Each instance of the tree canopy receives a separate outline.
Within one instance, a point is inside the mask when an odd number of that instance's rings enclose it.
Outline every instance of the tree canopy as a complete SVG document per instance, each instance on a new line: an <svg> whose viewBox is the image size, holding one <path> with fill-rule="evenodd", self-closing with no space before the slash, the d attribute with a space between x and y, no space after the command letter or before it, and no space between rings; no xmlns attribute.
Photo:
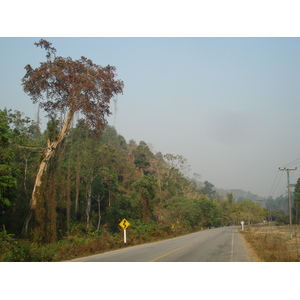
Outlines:
<svg viewBox="0 0 300 300"><path fill-rule="evenodd" d="M56 55L56 49L47 41L42 39L35 45L47 51L47 61L40 63L40 66L34 69L29 63L25 68L26 73L22 80L24 91L30 96L34 103L39 102L40 107L44 109L50 116L56 113L67 112L74 113L76 110L82 112L93 126L103 128L106 123L106 116L110 114L109 104L112 97L117 94L122 93L124 85L121 80L116 80L116 68L110 65L103 67L94 63L89 59L83 56L79 60L74 60L69 57L65 58Z"/></svg>
<svg viewBox="0 0 300 300"><path fill-rule="evenodd" d="M74 60L70 57L64 58L56 55L56 50L51 43L42 39L34 45L46 50L46 62L42 62L39 67L33 69L30 64L25 66L26 73L22 80L23 88L25 92L29 95L34 103L38 102L40 107L46 111L51 120L48 124L48 135L47 145L44 150L43 157L37 173L30 203L30 210L24 224L24 234L27 235L29 223L34 212L37 217L37 209L39 197L41 201L39 209L42 214L46 210L42 207L49 202L44 202L43 192L46 187L42 184L48 179L44 177L50 163L51 158L59 154L57 150L69 131L74 114L78 111L85 115L88 123L92 127L103 130L106 124L106 118L110 113L109 106L111 98L117 94L122 93L124 84L121 80L116 80L116 68L109 65L104 67L95 64L89 59L82 56L79 60ZM55 119L58 113L66 117L58 131ZM40 224L46 218L37 218ZM52 168L52 174L56 169ZM48 177L54 175L48 173ZM56 219L53 216L49 219ZM56 209L51 209L54 213ZM54 206L57 202L53 201Z"/></svg>

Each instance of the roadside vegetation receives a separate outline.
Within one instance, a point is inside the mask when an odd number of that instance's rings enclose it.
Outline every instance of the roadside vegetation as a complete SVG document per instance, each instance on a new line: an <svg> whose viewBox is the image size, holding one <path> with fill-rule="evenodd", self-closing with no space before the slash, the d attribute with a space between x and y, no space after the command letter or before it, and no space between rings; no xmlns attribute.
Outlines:
<svg viewBox="0 0 300 300"><path fill-rule="evenodd" d="M260 261L267 262L299 262L300 260L299 230L295 224L292 228L292 240L290 234L290 225L277 225L273 224L259 225L255 225L245 228L244 231L240 230L239 231L244 237L252 249L256 254Z"/></svg>
<svg viewBox="0 0 300 300"><path fill-rule="evenodd" d="M155 223L151 224L144 224L136 224L127 229L127 242L125 246L123 236L123 229L117 233L113 234L105 230L95 232L91 231L87 232L84 228L76 228L77 232L73 232L74 235L66 236L55 243L45 244L40 244L28 239L16 239L13 234L8 234L5 229L0 232L0 261L5 262L47 262L64 261L83 256L86 256L109 251L131 246L152 242L185 234L191 232L183 228L178 228L174 230L167 226L161 227L156 226Z"/></svg>
<svg viewBox="0 0 300 300"><path fill-rule="evenodd" d="M224 198L215 192L212 184L206 182L202 185L195 178L191 179L185 176L187 161L180 155L153 153L148 145L142 141L138 144L132 140L128 143L112 126L108 126L96 136L83 119L79 120L76 126L71 129L60 149L59 155L50 160L50 167L43 176L44 180L33 217L28 224L28 231L26 236L23 229L30 211L31 196L42 149L47 137L52 131L52 126L60 123L51 119L44 133L37 131L38 127L21 113L4 110L0 114L2 124L1 139L6 141L1 150L2 157L7 157L2 164L2 173L7 174L0 177L2 188L1 192L0 235L0 261L61 261L124 247L123 231L118 224L125 217L131 224L127 231L127 245L131 246L172 237L213 227L232 225L238 225L240 221L251 222L262 221L265 217L265 211L261 206L250 201L235 202L231 193Z"/></svg>

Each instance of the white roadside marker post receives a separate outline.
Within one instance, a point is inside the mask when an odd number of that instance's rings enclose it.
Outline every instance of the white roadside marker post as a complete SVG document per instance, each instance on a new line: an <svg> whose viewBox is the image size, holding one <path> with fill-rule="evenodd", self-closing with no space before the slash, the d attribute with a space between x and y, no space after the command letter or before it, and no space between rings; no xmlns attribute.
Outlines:
<svg viewBox="0 0 300 300"><path fill-rule="evenodd" d="M244 221L239 222L241 223L242 227L242 231L244 231Z"/></svg>

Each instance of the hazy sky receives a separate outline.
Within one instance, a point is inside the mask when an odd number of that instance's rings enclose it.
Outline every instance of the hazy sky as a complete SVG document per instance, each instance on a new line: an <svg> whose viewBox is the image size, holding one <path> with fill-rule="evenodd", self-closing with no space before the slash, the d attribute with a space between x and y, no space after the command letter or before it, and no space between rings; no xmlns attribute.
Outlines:
<svg viewBox="0 0 300 300"><path fill-rule="evenodd" d="M278 167L300 167L299 105L299 38L73 38L49 38L54 36L155 37L185 36L190 37L259 37L300 37L299 14L299 4L296 0L277 1L263 0L241 1L236 0L186 1L155 0L147 1L103 1L87 0L81 2L54 0L47 2L30 0L26 1L4 1L1 5L0 36L9 37L29 36L38 38L0 38L0 107L18 109L34 119L37 109L22 91L21 80L25 73L24 66L30 64L36 67L45 57L42 49L36 49L33 43L42 38L49 40L58 51L58 55L79 59L82 54L102 66L109 64L116 66L119 77L125 82L124 95L119 96L116 116L110 117L110 123L127 139L142 140L153 145L156 151L169 152L186 156L193 172L201 174L201 181L209 180L217 187L240 188L264 196L277 196L284 191L286 184L286 172L279 172ZM126 293L133 279L141 288L129 291L131 299L138 299L145 289L149 295L157 296L157 292L166 287L169 297L176 299L199 293L199 282L205 283L201 285L201 294L222 296L227 290L233 299L238 299L246 288L250 298L248 283L255 276L257 285L278 282L278 265L267 265L270 270L266 279L265 269L258 270L261 266L236 264L231 266L229 272L226 264L201 265L202 271L195 276L189 266L172 264L165 265L131 264L126 270L126 280L118 280L119 290ZM75 299L99 294L99 282L106 287L101 293L110 296L121 269L122 265L101 266L102 271L95 276L80 277L80 282L72 295ZM32 285L27 281L28 267L23 273L19 266L9 265L2 273L9 293L13 289L17 293L14 285L17 279L23 295ZM86 266L70 265L68 275L65 267L55 275L63 274L63 280L56 280L57 284L78 282L78 271L86 272ZM54 275L53 271L45 266L34 265L31 275L40 274L36 288L42 292L49 287L44 285L49 274ZM279 295L294 296L294 289L285 289L284 280L280 276ZM295 182L300 175L300 169L292 175L291 182ZM287 283L291 286L298 286L293 275ZM238 287L236 292L232 292L232 277ZM69 298L73 290L60 288L64 291ZM149 284L154 278L156 287L149 289ZM287 265L280 265L280 271L287 272ZM95 273L95 267L90 264L89 274ZM264 296L271 296L268 288ZM14 275L14 282L7 279ZM185 276L174 276L176 272Z"/></svg>
<svg viewBox="0 0 300 300"><path fill-rule="evenodd" d="M285 192L286 180L286 172L278 172L279 167L300 167L300 120L299 116L300 108L300 38L130 38L50 38L46 38L57 50L58 55L78 59L82 56L92 59L94 63L104 66L109 64L117 67L118 78L124 81L125 86L123 95L119 96L116 107L112 104L112 112L117 112L108 120L126 140L134 139L137 143L141 140L151 144L154 152L170 153L183 155L188 161L191 167L191 174L196 173L201 174L201 181L209 181L219 188L234 188L246 190L259 195L276 197ZM44 51L32 44L41 38L0 38L0 94L1 108L5 107L22 111L31 118L35 118L37 109L22 89L21 80L25 73L24 66L30 63L34 68L45 59ZM300 170L291 173L291 183L295 183L300 175Z"/></svg>

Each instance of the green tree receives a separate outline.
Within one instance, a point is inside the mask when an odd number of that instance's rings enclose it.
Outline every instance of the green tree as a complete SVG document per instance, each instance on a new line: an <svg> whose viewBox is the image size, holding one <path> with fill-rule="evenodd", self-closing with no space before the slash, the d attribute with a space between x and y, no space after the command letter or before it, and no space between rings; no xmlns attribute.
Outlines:
<svg viewBox="0 0 300 300"><path fill-rule="evenodd" d="M145 174L145 170L150 166L150 159L154 156L149 147L144 141L140 141L139 145L132 151L132 153L134 156L134 163L139 170L141 170L141 175Z"/></svg>
<svg viewBox="0 0 300 300"><path fill-rule="evenodd" d="M233 213L237 222L240 223L241 221L245 221L248 224L256 223L261 222L265 219L266 215L266 211L258 204L251 201L242 201L244 202L239 202L234 204L233 207Z"/></svg>
<svg viewBox="0 0 300 300"><path fill-rule="evenodd" d="M13 160L12 162L13 157L12 150L9 143L10 143L11 136L10 129L8 123L7 112L0 110L0 210L2 211L13 204L13 192L16 187L16 179L13 175L13 170L12 172L13 164Z"/></svg>
<svg viewBox="0 0 300 300"><path fill-rule="evenodd" d="M294 204L296 212L296 216L297 216L296 218L298 219L300 211L299 209L300 207L300 178L298 178L297 182L294 187Z"/></svg>
<svg viewBox="0 0 300 300"><path fill-rule="evenodd" d="M275 204L278 209L279 210L283 212L283 213L288 215L289 213L289 209L287 195L285 195L287 196L281 195L275 199Z"/></svg>
<svg viewBox="0 0 300 300"><path fill-rule="evenodd" d="M105 129L101 137L101 144L110 145L119 150L120 149L125 149L127 148L126 141L123 136L122 136L118 134L116 129L112 126L106 125Z"/></svg>
<svg viewBox="0 0 300 300"><path fill-rule="evenodd" d="M187 196L184 194L191 192L193 184L192 181L187 179L184 174L189 168L187 161L184 157L180 155L167 154L163 156L165 164L165 169L162 178L161 189L163 193L163 197L166 199L171 198L175 196Z"/></svg>
<svg viewBox="0 0 300 300"><path fill-rule="evenodd" d="M41 145L43 145L44 140L44 136L40 134L38 124L26 117L22 112L15 110L15 111L4 109L3 111L6 116L7 123L9 127L9 145L6 147L1 147L2 152L5 148L9 150L10 156L11 173L16 183L15 189L10 190L13 194L10 198L13 202L5 213L4 222L7 229L16 233L19 234L22 228L24 221L25 214L29 201L33 185L33 179L36 172L36 165L39 161L40 157L39 153L42 149Z"/></svg>
<svg viewBox="0 0 300 300"><path fill-rule="evenodd" d="M206 227L216 226L220 224L220 220L222 215L221 208L219 204L204 196L199 197L195 202L196 206L197 207L199 211L200 223L201 226Z"/></svg>
<svg viewBox="0 0 300 300"><path fill-rule="evenodd" d="M105 218L109 226L110 231L114 232L118 232L120 229L119 225L118 225L123 218L127 219L131 219L131 205L130 201L129 201L123 197L121 197L121 198L114 202L112 206L108 208L105 214Z"/></svg>
<svg viewBox="0 0 300 300"><path fill-rule="evenodd" d="M182 227L193 228L198 225L200 220L199 215L200 211L197 208L194 201L181 196L182 197L173 197L165 201L165 203L161 206L165 207L166 212L168 219L171 224L172 228L178 227Z"/></svg>
<svg viewBox="0 0 300 300"><path fill-rule="evenodd" d="M230 205L234 203L234 197L232 193L228 193L227 196L227 200Z"/></svg>
<svg viewBox="0 0 300 300"><path fill-rule="evenodd" d="M214 198L216 195L216 191L214 189L214 185L211 183L207 181L204 182L204 187L202 189L203 193L209 197L210 199L214 199Z"/></svg>
<svg viewBox="0 0 300 300"><path fill-rule="evenodd" d="M177 169L181 174L185 174L190 168L186 158L185 158L181 155L174 155L169 153L164 155L164 159L166 163L170 169Z"/></svg>
<svg viewBox="0 0 300 300"><path fill-rule="evenodd" d="M147 174L149 175L145 175L142 177L137 181L132 184L133 188L137 190L140 194L142 201L142 206L143 220L144 222L148 222L152 214L152 200L155 198L157 186L157 181L154 177L153 175Z"/></svg>
<svg viewBox="0 0 300 300"><path fill-rule="evenodd" d="M268 209L270 209L274 210L278 209L278 205L277 204L272 197L270 197L266 199L265 207Z"/></svg>
<svg viewBox="0 0 300 300"><path fill-rule="evenodd" d="M181 174L176 168L169 170L162 175L162 187L163 197L164 199L168 199L173 197L182 195L181 184L182 175Z"/></svg>

